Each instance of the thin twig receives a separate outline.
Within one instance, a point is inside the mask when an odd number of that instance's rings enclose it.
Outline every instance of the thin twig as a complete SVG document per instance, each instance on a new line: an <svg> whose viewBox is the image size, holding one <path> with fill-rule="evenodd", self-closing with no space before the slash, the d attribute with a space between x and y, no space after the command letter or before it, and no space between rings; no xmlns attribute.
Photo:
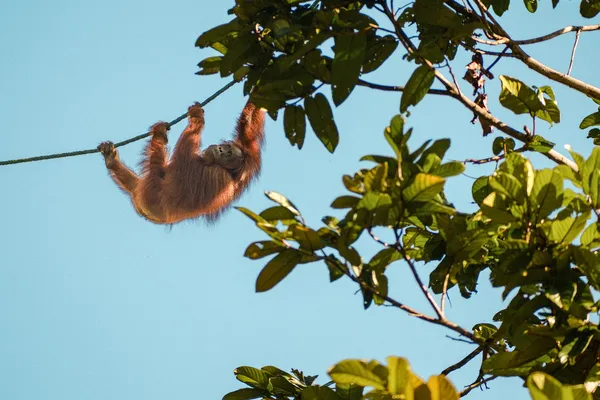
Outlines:
<svg viewBox="0 0 600 400"><path fill-rule="evenodd" d="M459 96L463 97L463 94L461 90L455 75L454 74L451 66L449 61L447 57L445 57L447 68L448 66L448 70L452 78L457 91L459 95Z"/></svg>
<svg viewBox="0 0 600 400"><path fill-rule="evenodd" d="M444 282L443 287L441 302L441 311L443 315L445 312L445 305L447 296L447 292L450 275L449 273L447 274L446 274Z"/></svg>
<svg viewBox="0 0 600 400"><path fill-rule="evenodd" d="M403 92L406 88L403 86L395 86L383 85L369 82L362 79L359 79L357 83L358 86L362 86L384 91L394 91ZM447 90L437 89L430 89L427 94L443 95L448 96L451 94Z"/></svg>
<svg viewBox="0 0 600 400"><path fill-rule="evenodd" d="M417 270L415 265L410 257L406 253L403 247L398 242L395 247L402 255L404 259L407 263L415 279L421 290L434 310L436 314L440 320L445 320L444 314L431 294L428 289L423 283Z"/></svg>
<svg viewBox="0 0 600 400"><path fill-rule="evenodd" d="M471 163L472 164L479 165L487 163L500 161L506 157L506 153L482 159L467 159L463 161L463 164ZM513 152L524 152L528 150L527 146L524 146L520 148L512 151Z"/></svg>
<svg viewBox="0 0 600 400"><path fill-rule="evenodd" d="M362 288L383 299L395 307L407 312L408 314L424 321L445 327L471 340L472 341L468 343L477 342L478 340L473 333L458 325L444 318L436 318L419 312L411 307L404 304L386 295L379 293L377 289L359 279L349 272L349 270L342 269L335 261L331 261L339 270Z"/></svg>
<svg viewBox="0 0 600 400"><path fill-rule="evenodd" d="M576 50L580 36L581 30L577 30L574 44L571 55L570 62L568 70L567 75L571 75L571 73L574 61Z"/></svg>
<svg viewBox="0 0 600 400"><path fill-rule="evenodd" d="M445 369L441 372L441 375L446 375L446 376L450 373L459 369L466 365L468 363L486 348L482 345L480 345L460 361L452 365Z"/></svg>
<svg viewBox="0 0 600 400"><path fill-rule="evenodd" d="M487 378L473 383L465 387L465 389L460 392L458 396L462 397L466 396L469 392L475 388L479 387L485 384L487 389L487 383L497 378L499 376L493 376L488 378Z"/></svg>
<svg viewBox="0 0 600 400"><path fill-rule="evenodd" d="M467 340L460 338L456 338L449 335L446 335L446 339L447 338L454 341L470 344L474 344L477 343L471 340Z"/></svg>
<svg viewBox="0 0 600 400"><path fill-rule="evenodd" d="M519 45L525 45L534 44L553 39L561 35L572 32L577 32L596 31L600 30L600 24L596 25L578 26L567 26L563 28L545 35L539 37L523 40L512 40L512 43ZM485 44L494 46L497 45L506 44L510 41L506 38L505 38L494 41L485 41Z"/></svg>
<svg viewBox="0 0 600 400"><path fill-rule="evenodd" d="M506 56L506 53L509 48L509 46L506 46L505 48L497 57L487 68L487 71L489 71L498 63L500 59Z"/></svg>
<svg viewBox="0 0 600 400"><path fill-rule="evenodd" d="M370 227L366 229L368 233L372 238L374 240L382 245L387 248L390 247L394 247L393 245L386 242L380 239L375 235L374 235L372 231L372 227Z"/></svg>

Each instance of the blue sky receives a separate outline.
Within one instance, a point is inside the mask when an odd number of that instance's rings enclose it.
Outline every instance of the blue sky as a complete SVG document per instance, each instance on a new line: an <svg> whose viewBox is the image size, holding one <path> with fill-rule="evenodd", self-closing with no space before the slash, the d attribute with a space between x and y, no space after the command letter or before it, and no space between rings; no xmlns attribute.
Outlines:
<svg viewBox="0 0 600 400"><path fill-rule="evenodd" d="M326 369L338 360L353 357L385 359L389 354L407 357L421 377L436 374L471 351L472 346L444 338L452 332L419 321L391 308L362 309L361 300L352 282L329 283L326 266L317 263L299 267L269 293L254 294L254 281L263 264L242 258L247 244L265 238L242 213L230 211L212 228L197 222L182 223L169 230L142 220L107 175L100 154L83 156L0 168L2 223L0 233L0 398L10 400L62 399L220 399L224 394L241 386L231 372L239 365L275 365L285 369L298 368L327 382ZM52 2L7 0L0 15L0 116L3 128L0 160L90 148L105 140L119 141L141 133L158 120L170 120L184 112L192 102L203 100L227 82L217 76L201 77L194 75L198 61L214 53L193 48L197 35L230 17L225 13L233 2L107 0L103 2L60 0ZM357 160L364 154L390 153L381 132L398 109L400 95L359 88L335 113L342 140L335 154L331 156L310 132L302 152L289 146L280 121L268 121L263 176L237 204L258 211L272 205L262 192L273 189L291 198L315 227L323 215L334 214L329 202L344 192L340 177L364 166ZM428 97L413 112L408 124L415 127L413 148L428 138L452 137L449 159L490 156L493 136L483 139L478 127L470 124L471 114L455 102ZM551 84L556 92L564 121L551 129L539 123L538 130L561 148L566 143L587 156L592 145L577 128L581 118L597 109L591 101L537 76L510 60L501 62L493 72L520 77L531 85ZM515 38L535 36L566 25L590 23L578 17L578 2L562 2L554 13L545 1L536 15L526 14L521 2L515 1L504 21ZM490 317L502 307L499 293L482 280L479 293L466 302L454 291L448 317L467 328ZM205 144L228 137L245 100L238 85L206 107ZM581 35L573 75L598 86L597 33ZM391 266L392 296L427 312L427 306L402 262ZM573 34L529 49L534 56L564 72L567 68L573 39ZM363 78L383 84L404 84L411 71L398 54L384 69ZM517 380L498 380L485 392L474 391L470 398L502 399L510 396L527 397ZM469 207L471 178L461 177L449 182L448 195L457 207ZM530 121L501 109L497 101L498 79L487 85L492 113L518 127ZM449 375L459 388L476 378L477 364ZM121 148L122 160L136 166L143 141ZM361 240L360 250L366 258L380 249L366 238ZM467 173L475 176L490 172L493 166L469 167ZM544 158L533 156L535 167L551 166ZM452 65L462 75L465 58L461 58ZM175 138L184 127L180 124L170 131ZM424 266L421 273L426 277L432 266Z"/></svg>

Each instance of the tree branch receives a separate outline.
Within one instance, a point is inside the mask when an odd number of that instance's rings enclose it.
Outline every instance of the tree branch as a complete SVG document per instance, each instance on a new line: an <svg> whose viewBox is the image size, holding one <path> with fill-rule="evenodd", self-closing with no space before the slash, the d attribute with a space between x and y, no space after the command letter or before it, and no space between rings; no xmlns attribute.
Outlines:
<svg viewBox="0 0 600 400"><path fill-rule="evenodd" d="M561 35L572 32L578 32L595 31L600 30L600 24L596 25L578 26L567 26L563 28L542 36L534 38L522 40L512 40L512 43L519 45L526 45L539 43L553 39ZM508 38L504 38L494 41L487 41L479 39L474 39L477 41L489 45L495 46L497 45L508 44L510 40Z"/></svg>
<svg viewBox="0 0 600 400"><path fill-rule="evenodd" d="M576 51L578 43L580 36L581 31L579 29L576 33L576 36L572 51L570 62L568 70L567 75L571 75L571 73L574 61Z"/></svg>
<svg viewBox="0 0 600 400"><path fill-rule="evenodd" d="M358 86L362 86L367 87L378 90L387 91L392 91L403 92L406 88L403 86L391 86L378 84L369 82L362 79L359 79L357 83ZM430 94L449 96L451 95L447 90L437 89L431 89L427 92Z"/></svg>
<svg viewBox="0 0 600 400"><path fill-rule="evenodd" d="M404 259L407 263L416 281L424 295L434 310L439 319L441 320L445 319L443 311L440 308L435 300L432 295L422 281L414 263L410 257L406 253L403 247L398 242L395 247L402 255Z"/></svg>
<svg viewBox="0 0 600 400"><path fill-rule="evenodd" d="M488 123L494 126L506 134L524 143L530 142L530 136L511 127L495 117L467 97L460 93L454 85L439 71L435 67L428 59L422 59L422 62L430 68L435 73L435 77L440 81L450 94L450 96L460 101L464 105ZM385 1L382 1L382 5L387 16L390 20L395 28L396 34L403 45L410 54L414 54L417 49L399 26L393 14L390 10ZM579 171L577 165L572 161L554 150L542 154L553 161L559 164L565 164L575 171ZM512 46L513 51L517 50L522 51L518 46ZM600 99L600 93L600 89L595 88L599 93L596 98ZM478 5L483 3L479 0L475 0ZM569 79L574 80L574 78L567 77L563 73L562 75Z"/></svg>
<svg viewBox="0 0 600 400"><path fill-rule="evenodd" d="M496 162L501 160L505 158L506 157L506 153L482 159L467 159L463 161L463 165L469 163L479 165L491 162ZM524 152L528 150L527 147L528 146L524 146L520 148L512 151L513 152Z"/></svg>
<svg viewBox="0 0 600 400"><path fill-rule="evenodd" d="M477 381L468 386L458 394L461 397L467 396L466 395L475 388L488 384L486 383L497 378L499 376L493 376L488 378Z"/></svg>
<svg viewBox="0 0 600 400"><path fill-rule="evenodd" d="M481 345L478 347L470 353L464 358L460 361L452 365L445 369L441 372L441 375L445 375L447 376L448 374L461 368L471 361L473 359L480 353L484 350L485 346Z"/></svg>
<svg viewBox="0 0 600 400"><path fill-rule="evenodd" d="M596 99L600 99L600 88L591 85L553 69L549 67L530 56L520 47L518 42L512 40L508 34L496 20L481 0L474 0L483 13L488 17L489 21L485 18L479 18L483 22L492 23L494 30L496 30L504 37L500 40L506 40L505 44L509 45L514 55L531 69L550 79L563 84L573 89Z"/></svg>
<svg viewBox="0 0 600 400"><path fill-rule="evenodd" d="M336 260L330 260L342 273L356 283L362 288L383 299L395 307L407 312L408 314L424 321L445 327L477 343L482 344L480 339L476 338L473 333L460 326L455 323L444 318L437 318L423 314L419 312L411 307L397 301L389 296L379 293L377 289L357 278L347 270L339 266ZM324 260L330 258L327 256L319 258Z"/></svg>

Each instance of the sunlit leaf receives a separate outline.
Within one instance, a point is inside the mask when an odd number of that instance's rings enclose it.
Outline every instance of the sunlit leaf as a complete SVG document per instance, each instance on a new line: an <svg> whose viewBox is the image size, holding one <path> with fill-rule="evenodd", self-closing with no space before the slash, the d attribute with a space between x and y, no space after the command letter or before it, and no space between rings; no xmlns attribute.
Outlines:
<svg viewBox="0 0 600 400"><path fill-rule="evenodd" d="M501 92L499 98L502 105L516 114L522 114L524 113L533 114L537 111L542 109L543 106L534 90L519 80L501 74L499 78L502 84Z"/></svg>
<svg viewBox="0 0 600 400"><path fill-rule="evenodd" d="M419 201L425 201L433 199L443 188L446 180L438 176L420 173L415 176L414 180L402 193L406 202Z"/></svg>
<svg viewBox="0 0 600 400"><path fill-rule="evenodd" d="M376 374L368 369L365 363L359 360L352 360L348 359L340 362L335 365L328 371L331 378L336 384L354 384L365 387L372 387L376 389L385 390L385 382Z"/></svg>

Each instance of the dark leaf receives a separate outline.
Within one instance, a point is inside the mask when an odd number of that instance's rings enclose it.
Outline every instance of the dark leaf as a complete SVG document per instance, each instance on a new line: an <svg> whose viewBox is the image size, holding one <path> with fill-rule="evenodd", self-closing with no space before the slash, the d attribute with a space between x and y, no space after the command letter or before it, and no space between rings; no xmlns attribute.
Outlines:
<svg viewBox="0 0 600 400"><path fill-rule="evenodd" d="M402 94L401 100L400 111L405 112L409 106L418 104L425 96L431 87L435 78L435 74L433 70L426 66L422 65L415 70L409 79Z"/></svg>
<svg viewBox="0 0 600 400"><path fill-rule="evenodd" d="M534 13L537 9L538 5L538 1L536 0L524 0L524 3L526 7L529 12Z"/></svg>
<svg viewBox="0 0 600 400"><path fill-rule="evenodd" d="M195 46L198 47L206 47L212 45L213 43L221 41L225 37L231 33L239 31L242 27L239 20L237 18L227 23L217 26L207 31L200 35L196 41Z"/></svg>
<svg viewBox="0 0 600 400"><path fill-rule="evenodd" d="M304 107L310 123L313 130L317 136L329 151L333 153L339 142L339 134L337 128L333 119L333 115L329 103L324 95L319 93L313 97L307 97L304 103Z"/></svg>
<svg viewBox="0 0 600 400"><path fill-rule="evenodd" d="M224 396L222 400L246 400L258 398L265 397L268 393L263 390L257 389L244 388L229 393Z"/></svg>
<svg viewBox="0 0 600 400"><path fill-rule="evenodd" d="M295 267L301 260L301 254L292 249L286 249L273 258L262 270L257 278L256 285L256 292L264 292L269 290L286 277Z"/></svg>
<svg viewBox="0 0 600 400"><path fill-rule="evenodd" d="M380 67L396 49L398 45L398 43L392 35L388 35L384 37L377 37L376 41L367 48L365 58L362 69L362 73L368 73L373 71Z"/></svg>
<svg viewBox="0 0 600 400"><path fill-rule="evenodd" d="M272 254L280 252L286 248L277 243L270 241L258 241L260 242L255 242L249 245L244 254L244 256L250 259L259 259Z"/></svg>
<svg viewBox="0 0 600 400"><path fill-rule="evenodd" d="M589 127L594 126L600 125L600 111L596 112L589 115L583 119L579 126L580 129L585 129Z"/></svg>
<svg viewBox="0 0 600 400"><path fill-rule="evenodd" d="M340 106L353 90L358 80L363 62L365 57L366 43L366 34L362 33L354 34L343 34L336 37L335 46L335 55L332 65L332 95L335 106Z"/></svg>

